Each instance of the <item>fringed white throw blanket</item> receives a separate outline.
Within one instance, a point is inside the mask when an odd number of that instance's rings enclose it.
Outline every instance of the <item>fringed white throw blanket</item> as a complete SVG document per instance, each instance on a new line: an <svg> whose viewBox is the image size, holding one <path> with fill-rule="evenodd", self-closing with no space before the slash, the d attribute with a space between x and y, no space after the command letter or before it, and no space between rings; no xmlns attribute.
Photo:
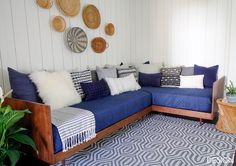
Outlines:
<svg viewBox="0 0 236 166"><path fill-rule="evenodd" d="M52 123L56 126L59 132L59 134L61 138L63 146L63 152L67 151L72 148L95 137L96 137L95 126L95 118L93 113L87 110L70 107L66 107L56 110L52 111L51 116Z"/></svg>

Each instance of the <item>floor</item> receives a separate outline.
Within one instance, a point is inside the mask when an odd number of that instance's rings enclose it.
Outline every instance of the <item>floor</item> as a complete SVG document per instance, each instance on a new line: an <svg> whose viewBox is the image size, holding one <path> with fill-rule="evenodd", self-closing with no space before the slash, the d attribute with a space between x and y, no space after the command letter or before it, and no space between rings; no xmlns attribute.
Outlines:
<svg viewBox="0 0 236 166"><path fill-rule="evenodd" d="M204 166L207 165L233 165L234 155L236 147L236 135L225 134L217 131L214 124L206 123L200 126L198 121L168 116L160 114L150 114L143 120L137 121L132 123L84 150L78 153L66 160L66 165L75 166L105 165L110 166L118 166L122 165L131 166L142 166L161 165L165 166L200 165ZM213 163L219 160L219 163Z"/></svg>

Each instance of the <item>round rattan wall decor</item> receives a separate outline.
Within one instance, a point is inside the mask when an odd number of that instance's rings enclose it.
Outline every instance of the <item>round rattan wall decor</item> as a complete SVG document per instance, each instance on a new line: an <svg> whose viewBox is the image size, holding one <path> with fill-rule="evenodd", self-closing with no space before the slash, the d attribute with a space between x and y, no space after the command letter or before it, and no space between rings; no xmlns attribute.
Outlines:
<svg viewBox="0 0 236 166"><path fill-rule="evenodd" d="M97 6L92 5L88 5L84 8L83 12L82 17L83 15L83 20L87 27L93 29L95 29L99 27L101 22L101 19L99 11L96 7Z"/></svg>
<svg viewBox="0 0 236 166"><path fill-rule="evenodd" d="M94 38L91 42L91 46L94 51L94 52L99 53L101 53L105 51L107 47L108 48L109 47L108 43L101 37L98 37Z"/></svg>
<svg viewBox="0 0 236 166"><path fill-rule="evenodd" d="M66 41L68 46L73 52L78 53L82 53L87 48L88 42L87 36L86 34L81 28L77 27L72 27L74 28L70 28L66 33L65 38L66 36Z"/></svg>
<svg viewBox="0 0 236 166"><path fill-rule="evenodd" d="M58 32L63 32L64 31L66 27L66 23L63 17L59 16L57 16L53 18L52 23L53 28Z"/></svg>
<svg viewBox="0 0 236 166"><path fill-rule="evenodd" d="M62 13L66 16L74 16L78 15L78 14L80 10L80 0L56 0L58 8L59 8Z"/></svg>
<svg viewBox="0 0 236 166"><path fill-rule="evenodd" d="M115 32L115 28L113 24L112 23L108 23L105 27L105 33L110 36L112 36Z"/></svg>
<svg viewBox="0 0 236 166"><path fill-rule="evenodd" d="M51 8L53 4L53 1L51 0L36 0L36 3L41 7L47 9Z"/></svg>

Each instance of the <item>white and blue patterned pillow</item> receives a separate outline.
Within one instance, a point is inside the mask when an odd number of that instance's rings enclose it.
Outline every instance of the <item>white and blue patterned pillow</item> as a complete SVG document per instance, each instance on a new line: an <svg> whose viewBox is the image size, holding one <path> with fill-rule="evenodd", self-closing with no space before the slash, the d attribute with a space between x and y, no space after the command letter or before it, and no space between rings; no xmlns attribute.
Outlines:
<svg viewBox="0 0 236 166"><path fill-rule="evenodd" d="M80 94L81 98L84 98L85 96L85 94L81 87L80 83L85 82L83 83L88 83L92 82L92 77L91 72L90 70L86 70L84 71L73 72L69 73L71 74L72 81L73 79L74 87L75 87L77 92Z"/></svg>
<svg viewBox="0 0 236 166"><path fill-rule="evenodd" d="M164 86L180 86L180 76L182 69L181 67L171 67L167 68L161 68L162 77L161 80L161 85Z"/></svg>

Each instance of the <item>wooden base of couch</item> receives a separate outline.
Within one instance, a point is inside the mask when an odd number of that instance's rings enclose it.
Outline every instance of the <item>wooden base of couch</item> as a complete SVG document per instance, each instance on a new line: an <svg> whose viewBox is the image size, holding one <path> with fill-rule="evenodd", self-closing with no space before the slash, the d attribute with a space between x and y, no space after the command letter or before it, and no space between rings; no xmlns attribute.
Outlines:
<svg viewBox="0 0 236 166"><path fill-rule="evenodd" d="M213 120L214 116L213 117L213 113L207 113L194 111L181 109L174 108L161 106L157 106L153 105L152 108L152 110L156 112L167 113L176 115L180 115L183 116L196 118L208 120Z"/></svg>
<svg viewBox="0 0 236 166"><path fill-rule="evenodd" d="M62 161L71 156L77 152L91 145L97 141L101 139L115 131L138 119L141 119L152 111L152 106L148 107L141 111L122 120L99 132L94 139L79 145L73 148L66 152L60 152L54 155L53 141L53 137L51 119L51 110L48 105L36 103L28 101L20 100L12 98L6 98L3 105L10 105L13 109L18 110L30 109L31 113L25 116L24 123L24 127L28 128L31 132L31 136L35 143L38 150L38 155L34 152L29 152L37 158L49 164L54 164L60 161Z"/></svg>
<svg viewBox="0 0 236 166"><path fill-rule="evenodd" d="M109 127L97 133L96 137L93 139L89 141L75 147L66 152L60 152L56 154L55 155L55 162L56 163L65 159L71 156L77 152L89 146L107 136L117 130L120 129L125 126L131 122L132 122L136 120L140 119L151 112L152 111L152 107L151 106L135 114L130 116L125 119L120 121ZM54 163L50 163L53 164L54 164Z"/></svg>

